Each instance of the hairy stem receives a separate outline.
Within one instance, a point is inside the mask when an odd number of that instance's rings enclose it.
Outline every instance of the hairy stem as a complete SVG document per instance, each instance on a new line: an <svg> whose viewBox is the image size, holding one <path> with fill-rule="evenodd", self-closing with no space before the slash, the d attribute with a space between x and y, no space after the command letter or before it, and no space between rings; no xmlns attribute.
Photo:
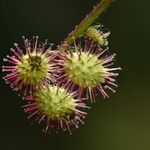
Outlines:
<svg viewBox="0 0 150 150"><path fill-rule="evenodd" d="M74 41L76 39L84 33L84 32L93 22L94 21L100 16L98 15L101 15L106 9L114 0L102 0L102 2L101 0L95 8L94 6L94 8L90 14L86 16L86 18L77 26L76 26L74 31L72 31L64 41L64 42L61 43L61 45L59 45L59 49L64 48L66 44L67 45L71 45Z"/></svg>

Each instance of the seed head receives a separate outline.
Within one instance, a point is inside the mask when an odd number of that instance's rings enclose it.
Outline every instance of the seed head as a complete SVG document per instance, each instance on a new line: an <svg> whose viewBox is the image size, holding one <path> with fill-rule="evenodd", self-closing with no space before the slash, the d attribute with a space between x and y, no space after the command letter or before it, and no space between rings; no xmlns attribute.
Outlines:
<svg viewBox="0 0 150 150"><path fill-rule="evenodd" d="M46 86L42 87L44 88L39 89L36 91L34 96L29 99L31 100L28 104L23 106L24 109L27 114L28 112L29 117L27 118L35 117L36 122L41 123L45 121L46 125L44 129L45 132L50 131L54 131L58 132L62 130L64 131L67 130L71 133L72 128L78 128L78 125L80 122L83 123L82 119L86 116L86 112L80 110L80 109L85 108L89 108L83 103L77 99L75 99L76 95L76 92L68 92L64 87L60 87L56 85L50 85Z"/></svg>
<svg viewBox="0 0 150 150"><path fill-rule="evenodd" d="M108 89L114 92L115 92L114 87L117 87L114 77L118 76L118 72L117 74L116 71L121 69L120 67L118 68L111 68L115 55L115 54L108 56L103 54L108 50L106 49L97 48L96 44L93 44L96 42L92 42L88 40L86 40L84 48L82 48L80 44L80 46L74 46L74 51L68 51L63 53L63 52L59 53L58 56L60 59L57 60L57 64L61 66L60 67L57 71L61 75L58 79L58 83L67 85L68 89L78 88L78 94L79 98L82 97L82 96L84 92L88 93L89 96L92 102L93 101L95 100L96 90L97 90L101 93L104 98L108 96L104 89Z"/></svg>
<svg viewBox="0 0 150 150"><path fill-rule="evenodd" d="M23 39L25 47L25 54L24 54L22 49L15 43L13 48L9 49L13 52L13 55L7 57L4 61L9 63L9 65L5 66L3 66L3 72L7 72L6 76L4 78L6 82L6 83L10 84L11 88L16 91L20 91L23 95L32 94L35 89L44 84L55 81L53 73L54 67L52 62L54 57L51 53L50 48L51 48L46 41L44 44L40 45L38 41L38 37L33 37L33 39L30 43L27 38L26 40L24 36Z"/></svg>

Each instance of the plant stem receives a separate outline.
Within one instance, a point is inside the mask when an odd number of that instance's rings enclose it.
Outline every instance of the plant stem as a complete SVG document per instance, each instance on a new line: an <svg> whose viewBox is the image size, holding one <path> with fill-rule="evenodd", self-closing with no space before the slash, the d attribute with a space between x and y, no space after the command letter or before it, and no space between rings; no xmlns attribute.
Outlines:
<svg viewBox="0 0 150 150"><path fill-rule="evenodd" d="M86 18L77 26L76 26L74 31L72 31L64 41L65 42L63 42L59 45L59 49L64 48L67 44L67 46L72 44L74 41L76 39L84 33L84 32L93 22L94 21L100 16L98 15L101 15L106 9L114 0L102 0L102 2L101 0L95 8L94 6L94 8L90 14L86 16Z"/></svg>

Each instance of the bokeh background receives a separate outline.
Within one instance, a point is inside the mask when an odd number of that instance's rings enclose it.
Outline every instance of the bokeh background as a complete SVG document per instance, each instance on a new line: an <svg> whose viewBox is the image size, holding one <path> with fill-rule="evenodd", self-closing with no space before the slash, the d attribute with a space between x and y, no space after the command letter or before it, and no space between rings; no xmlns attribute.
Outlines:
<svg viewBox="0 0 150 150"><path fill-rule="evenodd" d="M97 103L92 104L92 109L88 111L88 116L85 121L85 124L75 131L72 135L64 134L57 135L53 134L43 134L38 126L31 126L25 114L21 108L22 100L15 95L9 87L1 78L0 81L0 150L46 150L50 149L55 150L61 149L62 150L132 150L150 150L150 62L150 0L117 0L96 22L104 24L107 28L111 30L110 45L110 53L117 53L116 66L120 66L124 69L120 73L118 80L119 87L116 94L110 94L112 98L103 100L101 97L97 97ZM74 26L78 24L93 7L100 0L28 0L24 1L20 0L0 0L0 50L1 64L4 64L2 60L6 55L10 53L9 49L12 47L14 42L22 42L21 38L23 34L29 39L35 35L39 35L41 40L47 38L56 45L66 37L68 33L74 29Z"/></svg>

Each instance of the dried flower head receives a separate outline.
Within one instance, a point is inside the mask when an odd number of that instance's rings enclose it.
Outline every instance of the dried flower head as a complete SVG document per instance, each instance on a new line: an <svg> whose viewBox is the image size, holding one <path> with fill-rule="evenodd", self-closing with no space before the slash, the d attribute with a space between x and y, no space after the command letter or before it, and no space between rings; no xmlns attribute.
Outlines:
<svg viewBox="0 0 150 150"><path fill-rule="evenodd" d="M16 47L10 49L13 53L14 54L10 56L6 56L8 57L4 59L4 61L9 63L9 65L5 66L3 66L3 72L7 72L7 74L4 78L6 82L6 83L10 84L11 88L16 91L21 91L21 93L25 95L30 94L32 94L34 90L43 84L46 84L50 82L55 80L53 74L52 74L54 67L52 62L54 57L51 53L51 46L45 40L45 43L40 45L38 41L38 37L33 37L33 41L29 41L23 37L25 48L25 54L24 54L22 49L15 42L14 46Z"/></svg>
<svg viewBox="0 0 150 150"><path fill-rule="evenodd" d="M118 72L117 74L116 71L121 69L120 67L118 68L113 68L109 67L112 66L115 55L115 54L108 56L103 54L107 51L107 48L105 49L98 48L95 43L95 42L87 40L86 39L84 48L82 48L81 44L78 46L74 46L74 51L69 50L73 48L71 47L70 46L67 52L62 52L58 53L59 60L55 60L57 64L57 65L61 65L59 69L57 69L57 73L60 73L61 76L58 79L58 83L61 84L66 84L66 85L68 89L72 89L77 88L78 90L78 97L80 98L84 92L88 93L89 96L92 102L95 100L95 94L96 89L101 93L104 98L108 96L104 89L108 89L114 92L115 92L114 87L117 87L117 84L115 83L115 79L114 77L118 76Z"/></svg>
<svg viewBox="0 0 150 150"><path fill-rule="evenodd" d="M50 132L54 131L58 132L62 130L64 131L68 130L71 133L72 128L78 128L78 125L80 122L83 123L82 119L88 114L80 109L86 108L90 108L76 98L75 100L76 94L76 92L68 92L64 87L60 87L56 85L49 85L47 86L42 87L44 88L39 89L36 91L34 96L30 98L27 98L31 100L28 104L23 106L25 112L29 115L28 118L35 117L36 122L40 123L45 122L46 124L45 129L44 127L44 132L50 131Z"/></svg>
<svg viewBox="0 0 150 150"><path fill-rule="evenodd" d="M87 37L96 42L101 46L107 46L108 44L108 40L107 39L110 34L110 32L108 32L104 33L102 29L103 26L101 25L96 25L89 27L86 31L85 33L86 37Z"/></svg>

